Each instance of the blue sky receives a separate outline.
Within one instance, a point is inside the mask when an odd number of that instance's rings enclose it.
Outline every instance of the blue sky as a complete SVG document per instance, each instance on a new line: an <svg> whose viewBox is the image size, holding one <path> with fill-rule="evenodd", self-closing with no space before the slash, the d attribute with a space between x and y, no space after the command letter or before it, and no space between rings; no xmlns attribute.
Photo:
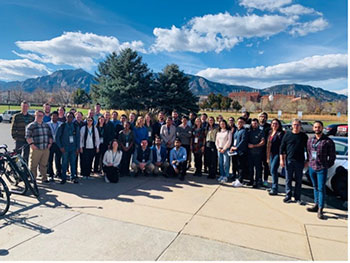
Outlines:
<svg viewBox="0 0 350 263"><path fill-rule="evenodd" d="M261 88L277 84L292 83L309 84L341 93L347 93L347 1L339 0L222 0L218 1L192 0L163 1L157 0L101 1L83 0L21 0L0 0L0 80L6 81L19 80L48 74L58 69L69 69L82 68L91 73L95 72L97 64L111 52L130 47L138 51L151 70L158 72L168 64L177 63L185 73L196 74L217 82L245 85Z"/></svg>

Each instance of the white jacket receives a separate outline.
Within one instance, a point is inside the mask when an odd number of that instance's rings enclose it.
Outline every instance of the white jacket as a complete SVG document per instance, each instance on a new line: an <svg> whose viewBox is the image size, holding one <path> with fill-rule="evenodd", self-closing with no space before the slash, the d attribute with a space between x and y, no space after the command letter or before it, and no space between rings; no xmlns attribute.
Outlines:
<svg viewBox="0 0 350 263"><path fill-rule="evenodd" d="M109 150L105 152L103 159L103 164L107 166L112 163L114 167L120 166L118 165L120 164L122 157L122 151L119 151L119 150L115 153L114 154L112 150Z"/></svg>

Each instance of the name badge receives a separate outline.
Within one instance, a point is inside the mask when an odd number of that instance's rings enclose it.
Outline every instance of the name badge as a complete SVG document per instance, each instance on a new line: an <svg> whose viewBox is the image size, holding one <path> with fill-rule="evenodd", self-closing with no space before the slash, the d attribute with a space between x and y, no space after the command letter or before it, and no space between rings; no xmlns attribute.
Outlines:
<svg viewBox="0 0 350 263"><path fill-rule="evenodd" d="M317 156L317 151L312 151L311 150L312 160L316 160Z"/></svg>
<svg viewBox="0 0 350 263"><path fill-rule="evenodd" d="M104 140L102 136L100 139L100 144L103 144Z"/></svg>
<svg viewBox="0 0 350 263"><path fill-rule="evenodd" d="M195 137L194 139L194 143L197 144L198 142L198 137Z"/></svg>
<svg viewBox="0 0 350 263"><path fill-rule="evenodd" d="M69 143L74 143L74 137L73 136L69 136Z"/></svg>
<svg viewBox="0 0 350 263"><path fill-rule="evenodd" d="M235 139L234 142L234 146L238 145L237 144L237 139Z"/></svg>
<svg viewBox="0 0 350 263"><path fill-rule="evenodd" d="M259 126L259 129L262 130L263 130L263 126Z"/></svg>
<svg viewBox="0 0 350 263"><path fill-rule="evenodd" d="M152 136L152 132L150 131L148 131L148 137L151 137Z"/></svg>
<svg viewBox="0 0 350 263"><path fill-rule="evenodd" d="M127 141L125 147L129 147L129 143Z"/></svg>

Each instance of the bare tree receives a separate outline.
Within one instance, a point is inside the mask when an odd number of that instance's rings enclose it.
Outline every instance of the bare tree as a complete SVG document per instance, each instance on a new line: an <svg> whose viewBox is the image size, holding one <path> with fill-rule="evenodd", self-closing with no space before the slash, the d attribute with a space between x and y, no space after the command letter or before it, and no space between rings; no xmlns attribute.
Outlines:
<svg viewBox="0 0 350 263"><path fill-rule="evenodd" d="M45 90L41 88L37 88L32 94L32 102L39 104L43 104L49 100L49 96L48 95L49 93L45 91Z"/></svg>
<svg viewBox="0 0 350 263"><path fill-rule="evenodd" d="M72 104L73 102L73 93L71 89L67 88L62 88L62 87L53 93L53 98L55 102L61 104L61 105L65 105Z"/></svg>
<svg viewBox="0 0 350 263"><path fill-rule="evenodd" d="M22 87L18 86L14 88L15 89L11 91L11 95L12 99L13 100L18 104L19 104L28 97L28 93L26 93Z"/></svg>

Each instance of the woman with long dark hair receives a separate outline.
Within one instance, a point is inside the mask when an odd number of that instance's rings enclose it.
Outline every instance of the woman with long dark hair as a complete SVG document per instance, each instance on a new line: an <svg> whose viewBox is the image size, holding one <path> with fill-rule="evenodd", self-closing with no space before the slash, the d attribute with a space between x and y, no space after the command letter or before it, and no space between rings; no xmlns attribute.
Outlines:
<svg viewBox="0 0 350 263"><path fill-rule="evenodd" d="M124 123L124 128L119 134L118 138L119 144L122 150L123 156L122 154L121 167L121 176L128 175L130 175L130 169L129 169L131 157L134 151L134 134L132 130L130 129L130 125L129 121Z"/></svg>
<svg viewBox="0 0 350 263"><path fill-rule="evenodd" d="M221 120L219 124L220 126L218 133L217 131L216 142L216 146L218 153L219 164L220 176L217 180L221 183L224 183L228 181L229 175L230 162L230 158L228 154L229 149L231 145L232 139L232 134L225 120Z"/></svg>
<svg viewBox="0 0 350 263"><path fill-rule="evenodd" d="M216 179L217 165L217 161L218 155L217 150L215 145L216 137L218 131L218 127L215 123L215 121L214 117L209 117L208 123L206 131L206 135L205 154L205 158L204 158L207 163L206 166L208 167L209 171L208 178L212 179Z"/></svg>
<svg viewBox="0 0 350 263"><path fill-rule="evenodd" d="M267 163L269 164L270 168L270 172L272 176L272 187L270 191L269 192L270 195L277 195L278 193L278 175L277 171L280 163L280 147L284 134L281 123L278 119L274 118L271 122L271 128L268 135L267 140L266 152L267 158Z"/></svg>
<svg viewBox="0 0 350 263"><path fill-rule="evenodd" d="M122 152L117 148L119 147L118 142L115 138L114 140L112 140L109 146L109 150L104 154L103 161L103 170L105 173L105 180L107 183L111 182L116 184L119 180L120 169L120 165L122 157Z"/></svg>
<svg viewBox="0 0 350 263"><path fill-rule="evenodd" d="M147 130L148 142L148 146L151 147L153 145L154 139L153 127L152 118L150 113L147 113L145 116L145 124L144 126Z"/></svg>
<svg viewBox="0 0 350 263"><path fill-rule="evenodd" d="M195 120L194 126L192 130L191 147L191 151L193 152L195 159L195 166L196 170L194 174L194 176L202 176L202 168L203 160L202 162L205 145L205 130L202 126L202 124L201 120L198 116Z"/></svg>

